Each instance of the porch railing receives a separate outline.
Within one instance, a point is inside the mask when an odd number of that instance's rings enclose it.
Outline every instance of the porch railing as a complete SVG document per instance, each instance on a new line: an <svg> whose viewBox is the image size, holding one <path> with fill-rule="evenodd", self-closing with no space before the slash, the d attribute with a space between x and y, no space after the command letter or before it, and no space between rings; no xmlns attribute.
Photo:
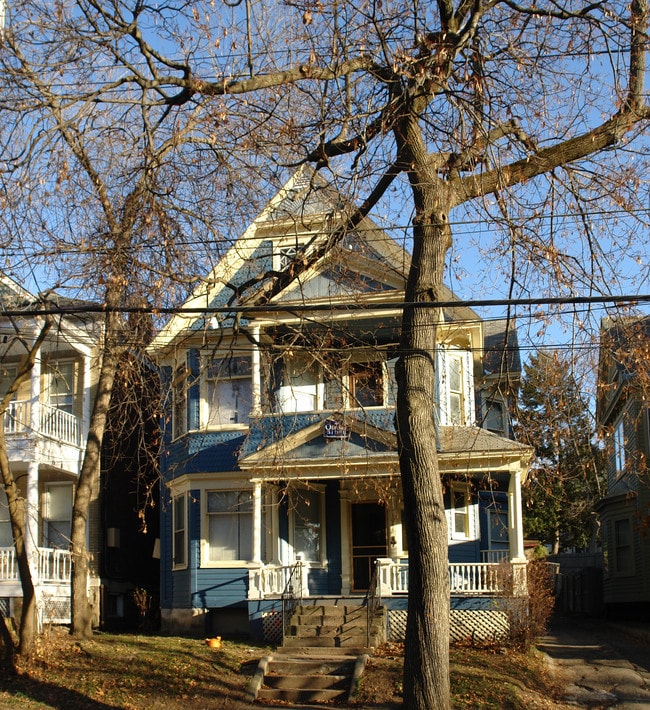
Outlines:
<svg viewBox="0 0 650 710"><path fill-rule="evenodd" d="M282 601L282 628L283 640L288 635L293 614L303 598L303 562L299 559L291 568L287 581L286 586L281 595Z"/></svg>
<svg viewBox="0 0 650 710"><path fill-rule="evenodd" d="M34 583L57 584L70 583L72 564L70 551L50 548L37 548L36 574ZM15 551L13 547L0 548L0 582L7 581L15 582L19 580L18 566L16 560Z"/></svg>
<svg viewBox="0 0 650 710"><path fill-rule="evenodd" d="M509 594L513 592L518 595L525 591L525 562L513 562L483 563L448 563L450 594L462 596ZM264 565L249 572L249 598L281 597L288 587L292 572L295 575L296 566ZM381 598L408 593L408 562L382 558L377 561L376 595ZM300 596L308 596L308 563L302 562L300 569ZM298 579L294 576L294 585Z"/></svg>
<svg viewBox="0 0 650 710"><path fill-rule="evenodd" d="M69 444L79 446L81 442L81 431L79 417L63 410L44 403L40 403L39 431L35 433ZM23 400L21 401L12 401L4 416L4 428L5 434L15 434L28 432L30 428L30 413L31 407L29 401Z"/></svg>
<svg viewBox="0 0 650 710"><path fill-rule="evenodd" d="M503 561L507 561L510 557L510 553L508 549L490 549L486 550L481 550L481 561L485 563L499 563Z"/></svg>
<svg viewBox="0 0 650 710"><path fill-rule="evenodd" d="M470 596L475 595L495 595L503 592L503 577L500 573L501 563L448 563L450 594ZM379 564L380 588L382 596L389 596L408 592L408 562L396 562L390 559L380 559Z"/></svg>

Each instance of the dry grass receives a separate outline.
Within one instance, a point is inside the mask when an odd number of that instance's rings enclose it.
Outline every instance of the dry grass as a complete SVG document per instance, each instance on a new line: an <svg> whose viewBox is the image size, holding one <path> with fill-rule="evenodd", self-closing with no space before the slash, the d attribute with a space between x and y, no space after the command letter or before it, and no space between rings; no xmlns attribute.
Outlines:
<svg viewBox="0 0 650 710"><path fill-rule="evenodd" d="M241 710L252 707L246 696L247 686L258 659L270 649L242 642L226 641L220 650L212 650L202 641L182 638L98 633L90 642L76 642L64 630L54 628L39 642L38 653L31 663L22 667L18 678L0 678L0 708L20 708L24 710L55 708L86 708L94 710L145 710L193 708ZM540 656L492 647L479 648L463 647L451 649L453 702L455 708L478 708L543 710L564 707L554 700L559 694ZM362 684L358 705L366 708L401 707L402 648L400 644L387 644L370 660Z"/></svg>

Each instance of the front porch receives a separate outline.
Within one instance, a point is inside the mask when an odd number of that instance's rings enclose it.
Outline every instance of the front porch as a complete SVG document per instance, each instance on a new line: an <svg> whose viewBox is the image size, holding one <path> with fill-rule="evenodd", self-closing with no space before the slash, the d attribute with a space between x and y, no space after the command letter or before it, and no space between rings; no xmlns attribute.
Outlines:
<svg viewBox="0 0 650 710"><path fill-rule="evenodd" d="M71 552L67 550L39 547L34 550L34 557L32 567L32 580L35 587L40 624L49 623L70 623L70 586L72 566ZM22 590L14 547L1 547L0 552L0 600L6 613L13 614L16 601L22 598Z"/></svg>
<svg viewBox="0 0 650 710"><path fill-rule="evenodd" d="M383 608L386 627L384 636L387 640L401 641L405 638L408 607L408 562L388 559L377 559L369 590L365 594L324 596L310 593L309 573L310 564L300 561L291 566L265 565L249 570L249 617L253 634L271 643L281 643L283 633L292 610L299 605L324 605L337 606L354 604L365 608L370 615L372 609ZM504 559L500 562L462 563L449 563L450 627L450 642L459 642L467 640L490 642L506 640L510 635L513 616L521 613L526 595L526 561L508 561Z"/></svg>

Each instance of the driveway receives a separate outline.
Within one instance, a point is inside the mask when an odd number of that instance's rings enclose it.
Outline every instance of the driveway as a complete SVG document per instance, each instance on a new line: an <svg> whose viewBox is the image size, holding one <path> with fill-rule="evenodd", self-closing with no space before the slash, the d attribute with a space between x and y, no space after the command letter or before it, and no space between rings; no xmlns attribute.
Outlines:
<svg viewBox="0 0 650 710"><path fill-rule="evenodd" d="M548 656L551 667L566 680L567 686L565 701L579 706L593 708L650 709L650 623L609 623L599 619L575 617L558 617L553 620L548 632L537 646Z"/></svg>

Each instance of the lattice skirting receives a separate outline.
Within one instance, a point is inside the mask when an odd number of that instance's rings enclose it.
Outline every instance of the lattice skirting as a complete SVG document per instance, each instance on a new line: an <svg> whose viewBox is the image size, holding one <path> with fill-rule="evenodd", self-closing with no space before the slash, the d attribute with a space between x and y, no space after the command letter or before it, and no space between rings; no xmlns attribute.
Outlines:
<svg viewBox="0 0 650 710"><path fill-rule="evenodd" d="M11 616L11 600L8 598L0 598L0 610L5 617Z"/></svg>
<svg viewBox="0 0 650 710"><path fill-rule="evenodd" d="M39 615L42 624L66 624L70 623L71 617L71 601L70 597L60 597L43 594L39 606Z"/></svg>
<svg viewBox="0 0 650 710"><path fill-rule="evenodd" d="M262 629L265 642L270 644L279 645L282 641L282 615L281 611L270 611L262 614Z"/></svg>
<svg viewBox="0 0 650 710"><path fill-rule="evenodd" d="M507 612L492 610L454 610L450 611L450 641L454 643L469 641L482 642L503 641L509 639L510 626ZM403 641L406 633L407 610L388 610L388 639L394 641Z"/></svg>

